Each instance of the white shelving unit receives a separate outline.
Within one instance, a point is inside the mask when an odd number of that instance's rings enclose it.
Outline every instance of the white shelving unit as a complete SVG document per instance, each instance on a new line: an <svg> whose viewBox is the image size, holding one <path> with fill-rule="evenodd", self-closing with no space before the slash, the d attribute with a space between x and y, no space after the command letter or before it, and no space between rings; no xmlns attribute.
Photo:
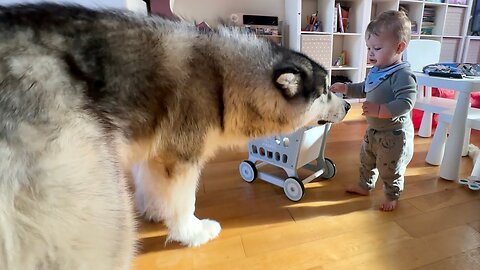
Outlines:
<svg viewBox="0 0 480 270"><path fill-rule="evenodd" d="M333 0L285 0L285 19L288 31L288 46L292 49L305 53L324 66L328 71L330 76L340 75L349 77L352 81L360 81L364 76L366 63L364 39L363 33L368 21L364 15L369 13L371 6L369 1L357 1L339 2L345 6L350 7L349 18L349 26L344 33L334 32L334 20L337 18L334 13L337 1ZM320 32L301 31L307 25L306 16L318 12L318 18L321 23L321 27ZM346 54L346 63L341 66L334 66L334 63L344 50Z"/></svg>
<svg viewBox="0 0 480 270"><path fill-rule="evenodd" d="M468 36L465 41L465 45L463 55L462 62L467 63L480 63L480 36Z"/></svg>
<svg viewBox="0 0 480 270"><path fill-rule="evenodd" d="M363 81L370 67L367 63L367 52L364 40L364 32L369 22L380 13L389 10L398 10L402 7L408 9L408 16L412 22L416 22L418 32L412 34L412 39L428 39L439 40L442 44L441 61L448 62L460 62L475 56L478 62L480 43L480 38L474 37L467 37L468 20L473 0L467 0L465 4L451 4L449 0L438 1L418 0L346 0L342 1L334 0L285 0L285 21L288 37L286 44L290 48L304 53L324 66L328 71L330 76L340 75L346 76L353 82ZM343 7L349 7L349 26L345 33L334 33L335 7L338 2ZM317 12L322 26L319 32L301 31L307 24L306 17ZM425 19L431 12L435 14L432 27L431 34L422 33L421 28L429 26ZM346 52L347 63L343 66L333 66L335 61L342 51ZM463 53L464 45L467 52Z"/></svg>

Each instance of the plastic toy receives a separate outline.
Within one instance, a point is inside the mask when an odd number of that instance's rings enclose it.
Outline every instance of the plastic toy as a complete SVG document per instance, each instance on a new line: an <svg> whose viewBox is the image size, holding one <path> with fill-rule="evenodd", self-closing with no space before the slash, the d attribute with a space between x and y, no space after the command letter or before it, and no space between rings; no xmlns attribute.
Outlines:
<svg viewBox="0 0 480 270"><path fill-rule="evenodd" d="M466 179L459 179L459 183L463 185L465 185L469 187L469 189L476 191L480 190L480 177L472 176L471 176Z"/></svg>
<svg viewBox="0 0 480 270"><path fill-rule="evenodd" d="M249 154L248 159L240 163L239 168L241 177L247 182L251 183L257 178L283 188L286 196L292 201L298 201L304 196L305 190L304 185L319 177L326 179L332 178L336 172L336 167L332 160L324 157L324 151L326 143L326 137L331 125L331 123L312 127L304 127L288 135L279 135L250 141L248 145ZM268 164L284 169L288 177L285 179L257 170ZM301 168L306 168L314 173L300 181L296 170Z"/></svg>

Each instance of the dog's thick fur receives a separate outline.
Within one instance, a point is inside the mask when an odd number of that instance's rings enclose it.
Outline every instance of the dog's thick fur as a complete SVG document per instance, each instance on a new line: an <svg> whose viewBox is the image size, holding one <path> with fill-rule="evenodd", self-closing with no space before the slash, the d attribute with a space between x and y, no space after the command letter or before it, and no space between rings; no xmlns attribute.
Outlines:
<svg viewBox="0 0 480 270"><path fill-rule="evenodd" d="M326 71L307 57L279 47L254 37L223 29L216 33L201 33L186 24L118 12L94 11L72 6L67 7L44 4L0 8L0 269L20 270L91 269L128 269L135 251L134 211L126 186L126 173L133 172L135 183L135 199L139 212L151 220L164 221L169 230L169 239L194 247L219 235L220 226L216 221L194 217L196 188L201 168L219 147L245 143L249 138L291 131L313 120L339 122L350 106L327 90Z"/></svg>

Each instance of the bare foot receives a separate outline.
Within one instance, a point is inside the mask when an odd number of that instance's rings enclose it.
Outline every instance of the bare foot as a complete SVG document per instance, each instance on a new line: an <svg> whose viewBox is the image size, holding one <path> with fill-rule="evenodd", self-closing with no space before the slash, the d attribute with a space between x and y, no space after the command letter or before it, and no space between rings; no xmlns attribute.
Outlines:
<svg viewBox="0 0 480 270"><path fill-rule="evenodd" d="M393 211L396 207L398 200L394 200L386 199L381 203L380 208L380 210L383 211Z"/></svg>
<svg viewBox="0 0 480 270"><path fill-rule="evenodd" d="M356 184L355 185L351 185L347 186L346 191L350 193L353 193L358 194L363 196L367 196L371 193L369 191L363 188Z"/></svg>

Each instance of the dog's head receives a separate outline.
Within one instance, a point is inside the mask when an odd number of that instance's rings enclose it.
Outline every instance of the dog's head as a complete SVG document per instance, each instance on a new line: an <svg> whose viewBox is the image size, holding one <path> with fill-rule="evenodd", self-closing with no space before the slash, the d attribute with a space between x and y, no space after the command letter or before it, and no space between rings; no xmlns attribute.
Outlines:
<svg viewBox="0 0 480 270"><path fill-rule="evenodd" d="M280 90L289 105L294 106L298 105L298 103L307 105L307 109L304 113L306 123L316 120L321 123L330 122L340 122L345 116L350 107L348 103L329 91L329 81L327 71L317 63L306 56L302 54L279 48L283 57L273 66L273 73L272 80L277 89Z"/></svg>
<svg viewBox="0 0 480 270"><path fill-rule="evenodd" d="M304 55L272 44L265 43L264 45L256 45L257 49L245 52L250 56L249 62L239 62L237 68L237 77L234 92L230 87L226 87L226 112L230 112L230 116L237 115L230 118L231 127L248 136L263 136L275 133L290 132L309 123L339 122L344 118L350 106L349 104L328 90L328 72L317 63ZM248 76L243 75L242 70L248 70ZM261 48L260 53L255 53L259 47Z"/></svg>

